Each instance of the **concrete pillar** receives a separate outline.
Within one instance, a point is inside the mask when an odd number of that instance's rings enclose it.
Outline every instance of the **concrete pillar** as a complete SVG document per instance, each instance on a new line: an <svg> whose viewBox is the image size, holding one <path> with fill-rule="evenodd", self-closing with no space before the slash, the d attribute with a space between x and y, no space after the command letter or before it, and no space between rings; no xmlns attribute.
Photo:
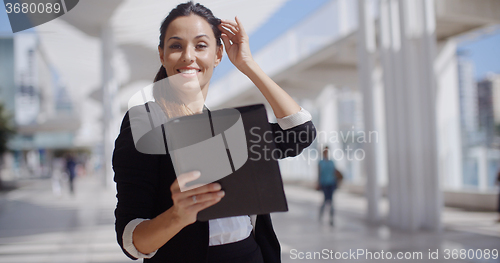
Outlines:
<svg viewBox="0 0 500 263"><path fill-rule="evenodd" d="M488 148L485 146L481 146L477 147L477 152L478 174L478 187L480 191L482 191L486 192L488 188L488 173L489 175L488 166Z"/></svg>
<svg viewBox="0 0 500 263"><path fill-rule="evenodd" d="M408 230L417 230L422 228L435 229L440 229L440 214L441 202L437 163L436 118L436 80L434 70L435 48L435 19L432 0L399 1L395 0L382 0L380 12L381 52L382 63L384 70L384 80L386 111L386 120L389 182L388 195L390 204L389 221L392 226Z"/></svg>
<svg viewBox="0 0 500 263"><path fill-rule="evenodd" d="M320 158L322 153L321 151L324 146L329 146L330 150L330 154L336 166L340 171L345 172L347 163L346 158L342 158L343 154L342 142L335 135L339 134L338 101L338 89L332 85L327 85L322 91L315 101L320 113L318 125L316 126L318 131L317 136L317 145Z"/></svg>
<svg viewBox="0 0 500 263"><path fill-rule="evenodd" d="M374 66L375 40L374 19L372 9L371 11L368 0L358 0L358 40L357 45L358 67L358 73L359 85L362 91L363 97L363 115L365 135L368 136L371 132L376 131L375 124L374 91ZM364 173L366 177L366 183L365 187L367 202L368 203L367 216L368 221L374 223L379 221L379 207L380 191L378 185L378 172L376 158L376 143L369 141L363 144L363 148L365 152L365 157L363 161L364 169Z"/></svg>
<svg viewBox="0 0 500 263"><path fill-rule="evenodd" d="M114 175L111 162L113 149L119 123L116 123L116 118L118 118L119 110L119 105L116 103L114 98L117 92L117 86L114 79L113 64L113 55L115 47L113 32L110 22L106 23L101 27L101 44L102 82L102 103L103 113L102 117L103 139L103 175L102 182L105 187L111 186L113 182L113 175Z"/></svg>
<svg viewBox="0 0 500 263"><path fill-rule="evenodd" d="M425 213L422 226L424 228L438 231L442 229L441 218L441 212L443 204L440 180L438 170L437 140L436 111L437 84L435 68L436 48L436 39L435 4L435 0L423 0L421 3L423 11L423 23L422 46L424 55L422 56L423 62L420 66L423 74L422 99L422 117L424 130L422 155L423 157L424 187L425 191L424 195Z"/></svg>
<svg viewBox="0 0 500 263"><path fill-rule="evenodd" d="M392 160L397 157L396 145L395 141L397 135L396 128L395 93L394 95L395 83L394 74L389 73L396 71L394 60L394 55L396 47L396 43L392 28L393 14L391 7L392 4L390 0L380 0L380 17L379 21L380 43L379 47L382 67L383 68L384 90L386 128L387 146L387 159ZM400 221L400 217L397 204L399 200L398 195L399 188L397 185L397 170L398 162L388 161L387 166L387 177L388 181L387 186L388 198L390 205L388 220L389 224L394 226Z"/></svg>

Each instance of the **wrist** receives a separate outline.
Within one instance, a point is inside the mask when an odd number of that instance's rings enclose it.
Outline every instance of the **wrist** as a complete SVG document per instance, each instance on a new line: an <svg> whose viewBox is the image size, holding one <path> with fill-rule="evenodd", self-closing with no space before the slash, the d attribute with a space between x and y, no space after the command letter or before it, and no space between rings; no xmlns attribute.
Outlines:
<svg viewBox="0 0 500 263"><path fill-rule="evenodd" d="M256 62L252 60L252 61L245 63L241 70L242 73L251 79L257 73L260 68Z"/></svg>
<svg viewBox="0 0 500 263"><path fill-rule="evenodd" d="M185 224L181 217L174 211L173 207L170 208L160 215L162 217L162 221L164 222L163 226L167 228L172 228L179 231L183 229L188 224Z"/></svg>

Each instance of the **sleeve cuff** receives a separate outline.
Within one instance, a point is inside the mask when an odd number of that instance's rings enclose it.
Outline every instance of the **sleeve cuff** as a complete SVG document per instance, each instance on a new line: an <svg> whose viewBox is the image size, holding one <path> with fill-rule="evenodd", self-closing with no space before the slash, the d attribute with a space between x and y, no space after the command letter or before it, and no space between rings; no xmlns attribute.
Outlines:
<svg viewBox="0 0 500 263"><path fill-rule="evenodd" d="M284 130L286 130L300 125L308 121L312 120L312 116L311 115L308 111L301 107L300 111L296 113L286 116L282 118L277 118L277 122L280 127Z"/></svg>
<svg viewBox="0 0 500 263"><path fill-rule="evenodd" d="M138 219L131 220L126 226L124 230L123 237L123 246L124 248L129 254L138 259L141 258L149 258L153 257L156 253L157 251L148 254L144 254L138 251L133 243L133 232L137 226L139 224L144 221L149 219L145 219L137 218Z"/></svg>

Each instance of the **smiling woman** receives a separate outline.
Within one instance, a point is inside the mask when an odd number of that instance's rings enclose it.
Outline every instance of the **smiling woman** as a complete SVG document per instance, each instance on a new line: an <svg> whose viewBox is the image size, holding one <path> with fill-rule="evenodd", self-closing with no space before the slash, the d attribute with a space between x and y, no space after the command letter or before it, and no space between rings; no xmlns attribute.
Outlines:
<svg viewBox="0 0 500 263"><path fill-rule="evenodd" d="M202 176L198 170L176 176L170 155L151 155L140 153L135 147L131 132L129 112L122 122L120 134L115 143L113 158L118 203L115 211L117 240L125 253L132 259L144 258L144 262L245 262L253 263L280 262L280 245L274 232L269 214L252 217L245 215L215 219L204 222L196 221L198 212L219 202L225 195L219 183L213 183L189 190L181 191L185 184ZM310 114L302 108L282 89L261 70L251 56L248 37L239 18L234 21L217 19L205 6L188 2L175 7L164 20L160 29L159 58L162 64L156 76L153 91L155 102L145 104L148 111L158 108L169 118L199 113L208 110L204 104L213 72L222 59L224 48L231 62L254 83L270 104L279 123L270 123L274 140L278 134L294 133L300 136L286 136L294 139L287 141L274 141L284 157L297 155L315 139L315 130ZM173 89L165 89L164 84L166 77Z"/></svg>
<svg viewBox="0 0 500 263"><path fill-rule="evenodd" d="M221 32L218 27L222 21L213 15L211 11L199 4L195 5L191 2L180 5L176 8L166 17L161 26L158 49L162 66L160 68L154 80L156 82L179 73L186 77L192 77L196 76L204 99L207 97L208 87L214 68L219 64L222 58L222 49ZM165 94L169 91L161 86L156 86L154 90L154 96L168 117L181 116L191 114L195 112L200 112L203 106L203 101L194 102L190 101L191 105L187 105L180 100L175 94ZM177 101L171 98L177 98Z"/></svg>

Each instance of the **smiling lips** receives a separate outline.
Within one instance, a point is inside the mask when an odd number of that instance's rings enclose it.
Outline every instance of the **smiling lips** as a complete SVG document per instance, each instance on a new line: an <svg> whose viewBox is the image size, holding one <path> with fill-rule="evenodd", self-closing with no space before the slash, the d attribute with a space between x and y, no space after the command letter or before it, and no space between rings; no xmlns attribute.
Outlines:
<svg viewBox="0 0 500 263"><path fill-rule="evenodd" d="M186 77L190 77L195 76L198 72L202 72L201 71L200 69L192 68L184 68L182 69L177 69L177 72L181 73L182 75Z"/></svg>

